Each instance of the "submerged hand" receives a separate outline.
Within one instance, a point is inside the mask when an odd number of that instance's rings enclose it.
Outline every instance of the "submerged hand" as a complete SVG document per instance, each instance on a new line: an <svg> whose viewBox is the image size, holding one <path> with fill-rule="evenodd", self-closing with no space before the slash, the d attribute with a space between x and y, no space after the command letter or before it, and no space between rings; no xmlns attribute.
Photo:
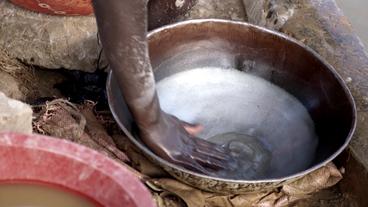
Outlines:
<svg viewBox="0 0 368 207"><path fill-rule="evenodd" d="M198 132L202 130L201 126L189 124L181 121L175 117L162 112L161 118L159 120L156 125L144 129L140 129L140 135L142 140L157 154L168 161L182 166L188 169L208 174L220 170L232 168L231 164L235 163L228 150L219 145L194 137Z"/></svg>

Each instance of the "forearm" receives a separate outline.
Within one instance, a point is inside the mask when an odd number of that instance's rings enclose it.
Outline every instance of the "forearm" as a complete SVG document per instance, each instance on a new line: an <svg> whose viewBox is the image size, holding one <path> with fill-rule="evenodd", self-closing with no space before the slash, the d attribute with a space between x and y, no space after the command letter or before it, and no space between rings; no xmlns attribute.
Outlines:
<svg viewBox="0 0 368 207"><path fill-rule="evenodd" d="M124 97L136 121L140 124L148 124L156 121L160 111L155 91L155 83L148 54L148 48L146 39L147 27L147 4L146 0L94 0L93 2L98 26L102 44L104 48L104 52L113 71L118 81ZM144 117L152 119L144 121L146 123L140 123Z"/></svg>

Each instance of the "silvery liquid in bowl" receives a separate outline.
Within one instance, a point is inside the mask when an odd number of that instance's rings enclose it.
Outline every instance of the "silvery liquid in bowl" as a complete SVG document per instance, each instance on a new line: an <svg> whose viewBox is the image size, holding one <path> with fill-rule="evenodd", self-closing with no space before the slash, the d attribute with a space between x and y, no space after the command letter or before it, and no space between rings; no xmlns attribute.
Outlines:
<svg viewBox="0 0 368 207"><path fill-rule="evenodd" d="M218 177L234 179L266 179L277 178L293 174L306 169L312 164L317 146L318 141L313 122L307 110L299 100L279 87L259 77L233 69L211 68L193 69L177 73L160 80L157 84L157 91L162 109L166 112L172 114L189 123L200 123L205 128L198 137L220 144L230 149L238 161L238 166L235 171L222 171L217 173Z"/></svg>

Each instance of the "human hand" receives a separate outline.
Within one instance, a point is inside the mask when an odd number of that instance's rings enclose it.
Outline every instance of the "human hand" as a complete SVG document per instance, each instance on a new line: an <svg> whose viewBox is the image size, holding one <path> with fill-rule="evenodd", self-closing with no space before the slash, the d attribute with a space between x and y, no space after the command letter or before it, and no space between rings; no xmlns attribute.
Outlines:
<svg viewBox="0 0 368 207"><path fill-rule="evenodd" d="M188 169L203 173L208 174L221 170L234 168L235 161L228 149L221 146L196 137L195 136L204 128L200 125L195 125L181 121L177 118L163 112L156 124L147 128L140 129L140 136L144 143L148 145L154 152L164 159L175 164L182 166Z"/></svg>

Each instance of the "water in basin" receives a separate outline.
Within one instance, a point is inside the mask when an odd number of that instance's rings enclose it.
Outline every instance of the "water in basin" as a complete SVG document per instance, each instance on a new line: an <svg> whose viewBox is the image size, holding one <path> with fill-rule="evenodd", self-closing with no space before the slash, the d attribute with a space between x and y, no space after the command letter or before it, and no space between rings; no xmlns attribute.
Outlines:
<svg viewBox="0 0 368 207"><path fill-rule="evenodd" d="M233 69L210 68L201 68L183 71L167 77L157 82L157 90L162 109L168 113L172 114L185 121L192 123L201 123L205 129L199 134L199 138L205 139L223 145L232 149L239 161L239 166L235 172L218 172L219 177L238 179L249 179L276 178L285 176L305 170L312 164L318 143L318 139L314 128L314 124L307 110L299 100L281 88L259 77Z"/></svg>
<svg viewBox="0 0 368 207"><path fill-rule="evenodd" d="M100 207L102 206L94 202L89 199L63 189L38 184L18 183L10 183L8 184L0 184L0 206L5 207Z"/></svg>

